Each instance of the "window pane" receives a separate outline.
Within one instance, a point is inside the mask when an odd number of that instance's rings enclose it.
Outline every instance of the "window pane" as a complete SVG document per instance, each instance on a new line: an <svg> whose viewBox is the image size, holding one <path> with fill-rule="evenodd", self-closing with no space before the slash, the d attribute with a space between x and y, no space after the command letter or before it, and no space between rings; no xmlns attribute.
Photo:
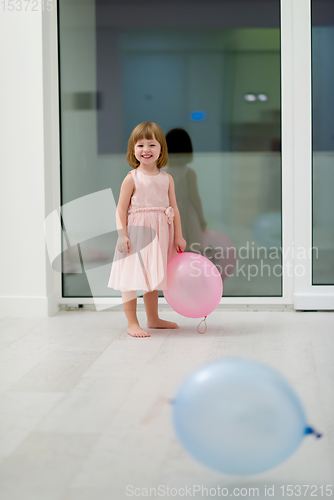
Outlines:
<svg viewBox="0 0 334 500"><path fill-rule="evenodd" d="M327 1L312 0L312 107L313 129L313 258L313 285L334 285L334 198L333 194L334 184L334 50L334 0Z"/></svg>
<svg viewBox="0 0 334 500"><path fill-rule="evenodd" d="M281 135L280 102L280 8L279 0L186 2L173 0L139 2L103 0L79 2L59 0L62 175L62 205L87 195L111 188L117 206L121 183L131 168L126 161L127 141L134 127L145 120L158 123L166 134L174 129L182 129L190 139L193 152L188 154L180 138L178 150L169 141L169 163L164 169L173 176L184 238L187 242L186 251L201 252L215 264L224 278L224 297L281 296ZM116 230L77 243L76 251L64 253L64 267L63 288L65 297L88 297L92 295L85 273L79 272L112 262L117 239ZM100 296L120 296L120 292L104 285ZM110 213L101 213L101 217L116 218L110 207Z"/></svg>

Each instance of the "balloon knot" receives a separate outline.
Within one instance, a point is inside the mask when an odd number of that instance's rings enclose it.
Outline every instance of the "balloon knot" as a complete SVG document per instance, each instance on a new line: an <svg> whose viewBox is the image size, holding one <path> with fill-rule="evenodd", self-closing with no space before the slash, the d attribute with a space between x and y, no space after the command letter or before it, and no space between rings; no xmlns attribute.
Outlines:
<svg viewBox="0 0 334 500"><path fill-rule="evenodd" d="M322 437L322 434L321 434L317 432L311 427L307 427L306 426L304 434L305 433L306 434L316 434L314 435L318 438Z"/></svg>

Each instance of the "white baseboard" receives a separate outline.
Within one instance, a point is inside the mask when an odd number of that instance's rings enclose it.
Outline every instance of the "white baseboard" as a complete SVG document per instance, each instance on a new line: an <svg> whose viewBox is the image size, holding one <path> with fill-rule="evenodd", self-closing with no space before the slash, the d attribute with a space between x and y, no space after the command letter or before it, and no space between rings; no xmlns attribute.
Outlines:
<svg viewBox="0 0 334 500"><path fill-rule="evenodd" d="M48 297L22 297L18 296L6 297L0 297L0 317L51 317L59 310L56 293Z"/></svg>
<svg viewBox="0 0 334 500"><path fill-rule="evenodd" d="M330 294L326 293L326 294L299 293L294 295L294 308L297 310L334 310L334 294Z"/></svg>

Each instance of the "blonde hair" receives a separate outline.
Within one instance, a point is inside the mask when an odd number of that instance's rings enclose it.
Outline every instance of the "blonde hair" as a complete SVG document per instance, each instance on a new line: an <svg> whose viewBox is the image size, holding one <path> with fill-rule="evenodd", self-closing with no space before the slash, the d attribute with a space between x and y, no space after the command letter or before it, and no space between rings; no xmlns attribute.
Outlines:
<svg viewBox="0 0 334 500"><path fill-rule="evenodd" d="M161 149L160 155L157 161L157 166L159 169L167 165L168 157L168 151L166 139L164 134L161 128L156 123L150 122L142 122L134 129L130 137L128 142L127 157L127 161L129 165L133 168L137 168L140 163L135 156L134 153L135 144L139 141L145 138L145 139L150 140L154 138L160 143Z"/></svg>

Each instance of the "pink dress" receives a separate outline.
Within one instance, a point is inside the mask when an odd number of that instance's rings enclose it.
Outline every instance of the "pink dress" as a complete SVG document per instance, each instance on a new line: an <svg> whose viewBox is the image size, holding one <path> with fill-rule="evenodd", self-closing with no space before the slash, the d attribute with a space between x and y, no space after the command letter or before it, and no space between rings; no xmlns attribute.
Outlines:
<svg viewBox="0 0 334 500"><path fill-rule="evenodd" d="M170 206L168 193L169 185L169 178L167 172L160 170L158 174L151 176L135 169L127 173L133 176L135 191L131 198L127 216L127 235L130 241L130 253L121 253L116 246L108 287L122 291L144 290L142 291L163 290L167 289L167 264L177 253L174 243L174 209Z"/></svg>

